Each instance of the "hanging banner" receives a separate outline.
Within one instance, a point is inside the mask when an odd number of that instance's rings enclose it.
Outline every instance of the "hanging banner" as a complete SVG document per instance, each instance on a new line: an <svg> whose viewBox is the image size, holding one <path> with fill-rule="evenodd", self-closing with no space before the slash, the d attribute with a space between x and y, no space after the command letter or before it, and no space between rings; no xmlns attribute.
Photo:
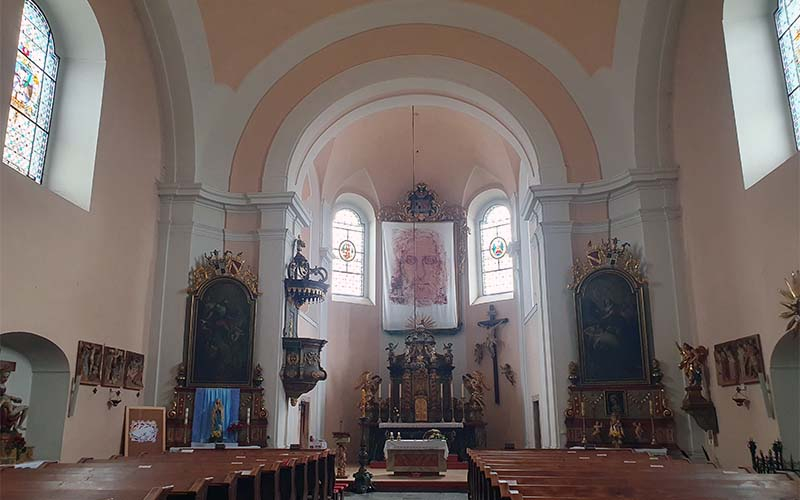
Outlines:
<svg viewBox="0 0 800 500"><path fill-rule="evenodd" d="M437 328L456 328L458 324L455 264L454 222L413 223L409 222L382 222L383 273L383 330L409 330L409 320L413 318L431 317Z"/></svg>

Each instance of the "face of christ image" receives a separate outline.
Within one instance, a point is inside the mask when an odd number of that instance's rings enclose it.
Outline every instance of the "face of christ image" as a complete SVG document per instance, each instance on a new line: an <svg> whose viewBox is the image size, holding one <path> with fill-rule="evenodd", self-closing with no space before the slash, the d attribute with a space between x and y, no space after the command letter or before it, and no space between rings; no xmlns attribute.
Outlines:
<svg viewBox="0 0 800 500"><path fill-rule="evenodd" d="M408 229L398 231L393 238L393 243L395 258L392 275L390 299L393 303L402 304L411 304L413 300L416 306L426 306L447 304L447 274L445 266L446 258L446 253L439 234L434 231L422 229Z"/></svg>

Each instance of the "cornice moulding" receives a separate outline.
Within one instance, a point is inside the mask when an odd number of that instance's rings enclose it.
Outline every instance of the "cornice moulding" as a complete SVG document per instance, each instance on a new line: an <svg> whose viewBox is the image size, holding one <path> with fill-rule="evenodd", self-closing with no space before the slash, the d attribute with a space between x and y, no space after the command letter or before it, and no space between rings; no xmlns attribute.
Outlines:
<svg viewBox="0 0 800 500"><path fill-rule="evenodd" d="M616 177L592 182L555 185L536 185L530 186L524 200L522 214L524 220L531 220L537 203L558 202L572 202L587 203L605 201L610 194L614 198L638 189L651 188L662 188L669 187L677 183L678 177L678 168L657 170L643 169L631 169Z"/></svg>

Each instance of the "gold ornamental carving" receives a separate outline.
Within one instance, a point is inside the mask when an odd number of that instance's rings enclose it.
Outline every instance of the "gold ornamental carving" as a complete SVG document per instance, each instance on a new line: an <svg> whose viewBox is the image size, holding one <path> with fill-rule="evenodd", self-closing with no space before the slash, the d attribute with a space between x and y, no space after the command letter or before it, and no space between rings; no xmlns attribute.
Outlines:
<svg viewBox="0 0 800 500"><path fill-rule="evenodd" d="M780 317L788 320L785 333L800 332L800 270L793 272L785 281L786 289L778 290L784 300L781 301L781 305L786 309L780 313Z"/></svg>
<svg viewBox="0 0 800 500"><path fill-rule="evenodd" d="M598 269L609 268L621 269L626 272L640 285L646 284L647 280L642 273L640 260L633 256L630 250L630 246L628 242L620 244L618 238L614 238L609 241L601 240L601 244L594 244L589 240L584 261L577 259L572 269L573 280L568 288L574 290L590 274Z"/></svg>
<svg viewBox="0 0 800 500"><path fill-rule="evenodd" d="M225 250L221 255L218 249L202 256L201 261L190 273L190 285L187 290L191 295L196 295L206 282L219 277L230 277L242 282L254 296L261 295L258 286L258 279L250 267L242 257L242 252L234 254L229 250Z"/></svg>

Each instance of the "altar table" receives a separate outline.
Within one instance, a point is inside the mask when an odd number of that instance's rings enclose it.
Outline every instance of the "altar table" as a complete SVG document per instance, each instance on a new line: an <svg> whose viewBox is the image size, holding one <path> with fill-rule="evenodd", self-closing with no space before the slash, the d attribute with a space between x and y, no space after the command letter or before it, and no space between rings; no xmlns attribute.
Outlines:
<svg viewBox="0 0 800 500"><path fill-rule="evenodd" d="M386 468L388 472L435 473L445 472L447 468L447 459L449 452L447 441L436 439L430 440L387 440L384 446L384 455L386 459Z"/></svg>

